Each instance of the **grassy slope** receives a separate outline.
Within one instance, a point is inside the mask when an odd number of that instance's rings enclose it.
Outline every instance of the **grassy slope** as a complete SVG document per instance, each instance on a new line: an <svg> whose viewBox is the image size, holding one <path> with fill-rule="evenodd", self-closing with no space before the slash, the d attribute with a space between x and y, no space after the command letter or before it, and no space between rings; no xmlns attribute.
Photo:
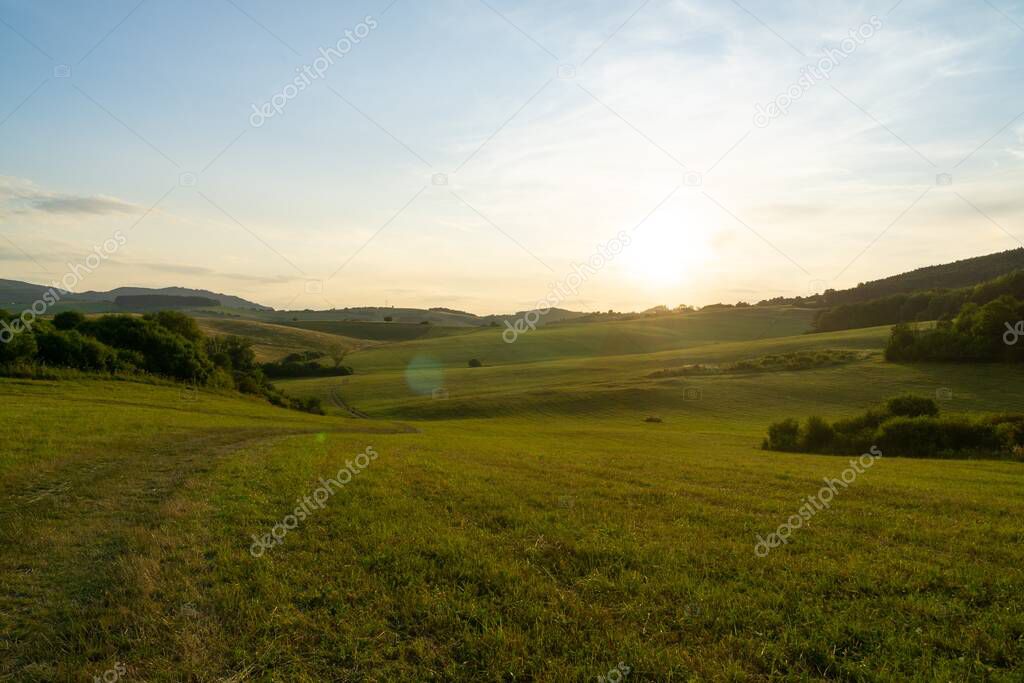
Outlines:
<svg viewBox="0 0 1024 683"><path fill-rule="evenodd" d="M199 405L182 402L172 388L113 383L0 382L0 428L13 435L14 455L0 460L0 543L0 597L1 663L18 681L97 676L121 660L137 680L513 680L593 680L623 661L633 668L629 680L968 680L1012 680L1024 662L1024 469L1016 463L883 459L766 560L753 556L754 537L771 532L846 464L841 458L763 453L756 448L767 421L788 414L845 414L899 390L950 387L956 410L1024 409L1024 398L1005 389L1024 378L1019 368L891 366L874 359L835 368L746 376L651 380L645 375L662 367L810 348L879 348L884 329L706 345L692 329L669 351L555 359L540 345L504 367L461 368L467 336L435 342L450 400L411 397L401 362L417 354L397 347L362 351L380 368L345 380L342 396L376 415L418 417L416 433L358 433L390 427L375 421L312 417L226 397L201 395ZM325 477L370 444L381 458L261 560L248 555L251 534L265 532ZM289 383L289 390L323 391L330 385L311 380ZM663 345L646 329L633 348ZM686 401L683 388L701 386L702 401ZM640 422L651 411L665 416L664 425Z"/></svg>
<svg viewBox="0 0 1024 683"><path fill-rule="evenodd" d="M549 326L525 333L513 344L502 341L502 328L487 328L456 336L420 340L383 346L352 356L351 361L357 371L366 373L406 368L414 358L451 367L464 367L470 358L478 358L491 365L534 362L546 360L647 353L690 347L703 344L796 335L809 330L813 312L801 309L781 308L753 308L734 311L713 311L640 320L599 323L568 323Z"/></svg>
<svg viewBox="0 0 1024 683"><path fill-rule="evenodd" d="M358 339L394 342L407 341L415 339L429 339L469 333L477 329L472 327L445 327L434 325L423 325L416 323L398 323L324 320L301 320L282 323L291 327L336 335L342 335Z"/></svg>
<svg viewBox="0 0 1024 683"><path fill-rule="evenodd" d="M512 357L508 363L469 369L461 359L472 353L467 347L481 342L465 336L437 342L388 345L354 354L347 359L357 370L353 377L281 382L281 386L293 394L329 399L335 391L348 402L374 415L410 418L435 418L526 414L635 415L643 411L676 409L686 406L685 387L696 387L725 399L735 396L740 405L730 405L722 414L727 420L751 398L758 399L743 412L773 410L772 384L778 382L803 394L811 404L856 405L872 393L868 389L855 398L839 393L832 402L820 382L829 382L830 372L855 379L865 367L881 367L878 362L859 364L856 370L837 368L810 374L775 373L745 377L730 376L652 380L647 377L652 372L689 363L726 362L765 355L823 348L839 348L879 351L888 333L886 327L827 334L757 339L763 320L760 316L728 321L728 312L710 318L721 336L752 339L708 344L698 318L670 319L676 326L672 351L642 352L668 345L665 321L577 325L537 330L514 344L492 345L486 359L502 353ZM630 349L627 355L579 356L580 351L611 339L618 340L608 350ZM576 346L565 344L567 329L588 333ZM899 384L921 370L902 369L893 376ZM435 387L448 391L448 400L433 400ZM707 411L708 401L688 407ZM546 360L559 352L568 357ZM803 324L799 317L790 324ZM696 329L682 328L682 322ZM794 376L805 380L793 383Z"/></svg>
<svg viewBox="0 0 1024 683"><path fill-rule="evenodd" d="M210 317L203 317L196 320L207 335L235 335L247 337L254 341L254 349L260 362L276 361L292 353L311 350L327 353L334 344L341 344L344 348L353 349L367 345L366 341L336 334L256 321Z"/></svg>

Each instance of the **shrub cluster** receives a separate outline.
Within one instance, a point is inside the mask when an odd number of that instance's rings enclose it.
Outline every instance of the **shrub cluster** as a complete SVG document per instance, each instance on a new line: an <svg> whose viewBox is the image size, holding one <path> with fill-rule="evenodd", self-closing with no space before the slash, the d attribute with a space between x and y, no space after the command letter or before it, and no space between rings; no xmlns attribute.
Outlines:
<svg viewBox="0 0 1024 683"><path fill-rule="evenodd" d="M108 315L88 319L79 312L70 311L57 314L52 321L39 320L31 328L13 336L8 343L0 344L0 375L32 376L36 372L46 373L51 368L119 375L149 375L219 389L233 389L243 393L265 396L273 404L322 414L323 410L316 400L301 400L288 397L273 387L257 364L251 342L238 336L206 337L192 318L177 311L163 311L142 316ZM0 322L10 322L14 316L0 309Z"/></svg>
<svg viewBox="0 0 1024 683"><path fill-rule="evenodd" d="M1012 344L1003 338L1008 334L1008 324L1012 329L1018 321L1024 320L1024 302L1009 296L1003 296L982 306L972 303L965 304L954 320L940 320L935 328L923 330L914 329L906 325L898 325L894 327L885 351L886 359L892 361L950 361L1015 362L1024 361L1024 339Z"/></svg>
<svg viewBox="0 0 1024 683"><path fill-rule="evenodd" d="M812 351L799 351L781 354L768 355L756 358L718 365L691 364L680 367L661 370L651 373L648 377L658 379L685 376L723 374L735 374L780 371L794 371L833 366L862 360L866 354L854 351L835 349L823 349Z"/></svg>
<svg viewBox="0 0 1024 683"><path fill-rule="evenodd" d="M888 456L925 457L993 457L1024 460L1024 415L1016 414L993 415L975 419L959 416L940 416L938 406L932 399L909 395L892 398L883 406L855 417L830 423L821 417L811 416L802 424L791 418L772 424L761 447L766 450L847 455L857 455L876 445Z"/></svg>
<svg viewBox="0 0 1024 683"><path fill-rule="evenodd" d="M332 367L322 365L319 361L327 355L321 352L308 351L306 352L290 354L280 361L261 365L264 374L271 379L323 377L345 376L353 374L352 367L339 365Z"/></svg>

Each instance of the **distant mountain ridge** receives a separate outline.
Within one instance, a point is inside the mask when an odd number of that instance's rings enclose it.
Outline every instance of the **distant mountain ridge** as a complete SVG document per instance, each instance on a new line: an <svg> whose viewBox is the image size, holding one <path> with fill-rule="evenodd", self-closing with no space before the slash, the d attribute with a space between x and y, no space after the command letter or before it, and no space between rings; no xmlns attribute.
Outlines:
<svg viewBox="0 0 1024 683"><path fill-rule="evenodd" d="M123 286L107 291L91 291L70 293L61 297L58 310L74 307L78 304L94 312L109 311L132 310L133 306L119 307L116 300L128 301L136 297L150 297L152 301L159 301L162 296L170 304L185 304L187 300L195 300L191 305L198 305L198 299L210 300L239 313L209 311L209 315L253 318L276 323L304 320L346 320L383 322L389 319L394 322L419 323L426 321L436 325L459 327L487 326L515 320L525 315L527 311L510 314L500 314L481 316L464 311L442 307L427 309L384 307L356 307L326 310L279 310L238 297L208 290L179 287L152 288ZM24 308L41 299L51 286L12 280L0 279L0 308ZM541 324L572 320L586 314L553 307L541 320ZM204 315L202 311L196 311L192 314Z"/></svg>
<svg viewBox="0 0 1024 683"><path fill-rule="evenodd" d="M151 288L141 287L119 287L109 291L92 291L69 293L61 297L61 304L88 303L98 303L109 302L112 306L118 297L131 296L166 296L210 299L225 307L263 311L270 311L269 307L234 296L202 289L195 289L179 287ZM12 280L0 279L0 307L5 306L30 305L50 290L51 286Z"/></svg>

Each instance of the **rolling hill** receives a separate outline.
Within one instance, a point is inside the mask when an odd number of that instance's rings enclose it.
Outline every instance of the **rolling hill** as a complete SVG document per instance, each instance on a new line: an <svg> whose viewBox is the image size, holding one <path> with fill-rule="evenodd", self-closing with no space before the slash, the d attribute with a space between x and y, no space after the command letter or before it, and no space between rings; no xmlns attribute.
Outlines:
<svg viewBox="0 0 1024 683"><path fill-rule="evenodd" d="M767 558L756 555L756 541L793 516L805 498L849 466L841 457L771 453L757 449L769 421L791 414L851 415L895 393L946 390L948 413L1024 409L1024 397L1005 389L1024 379L1022 367L900 365L878 360L887 328L807 335L807 310L728 310L645 320L552 326L505 345L493 330L370 347L352 354L356 376L284 382L290 391L338 397L335 414L319 418L216 391L84 378L62 382L0 379L0 427L7 436L0 460L0 603L0 631L7 633L0 678L43 681L90 678L121 662L136 680L510 680L588 680L624 662L632 680L877 680L864 672L883 672L891 680L1013 680L1024 665L1024 543L1024 468L1015 462L914 460L889 452ZM807 370L657 379L651 373L694 363L720 363L816 349L857 350L854 361ZM379 455L300 521L295 507L369 448ZM257 540L282 526L282 544L254 552ZM467 368L464 358L486 350L484 368ZM357 406L373 419L353 419L340 402Z"/></svg>
<svg viewBox="0 0 1024 683"><path fill-rule="evenodd" d="M863 303L893 295L929 290L951 289L971 287L1024 268L1024 247L1011 250L960 260L950 263L924 267L870 282L860 283L857 287L843 290L828 290L813 296L791 298L781 297L763 302L771 304L833 306Z"/></svg>
<svg viewBox="0 0 1024 683"><path fill-rule="evenodd" d="M290 327L346 336L359 339L393 342L442 337L473 332L477 328L466 326L444 326L397 322L376 322L329 320L302 320L284 323Z"/></svg>
<svg viewBox="0 0 1024 683"><path fill-rule="evenodd" d="M344 349L351 350L373 344L368 340L351 338L346 336L251 320L215 317L197 317L196 319L203 332L211 336L230 335L245 337L253 341L253 346L258 361L262 363L276 361L290 354L311 351L329 353L333 347L340 344Z"/></svg>
<svg viewBox="0 0 1024 683"><path fill-rule="evenodd" d="M351 360L359 373L387 369L404 368L415 358L427 358L446 367L464 367L471 358L481 359L486 364L511 364L575 357L592 357L656 352L701 344L803 334L810 329L813 311L790 307L753 307L746 309L723 309L639 319L596 323L560 323L522 334L512 345L503 340L504 328L485 328L454 336L427 338L388 345L353 356Z"/></svg>

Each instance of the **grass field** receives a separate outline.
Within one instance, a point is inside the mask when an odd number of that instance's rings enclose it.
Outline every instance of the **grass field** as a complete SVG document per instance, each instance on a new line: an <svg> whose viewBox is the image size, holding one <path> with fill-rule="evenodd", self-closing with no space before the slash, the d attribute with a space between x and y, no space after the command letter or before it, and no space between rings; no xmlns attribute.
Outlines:
<svg viewBox="0 0 1024 683"><path fill-rule="evenodd" d="M201 317L196 319L203 332L210 336L225 335L234 335L251 338L258 362L267 362L276 361L290 354L310 350L328 353L332 347L339 344L349 350L369 345L367 341L335 334L258 321L212 317Z"/></svg>
<svg viewBox="0 0 1024 683"><path fill-rule="evenodd" d="M477 329L470 327L446 327L413 323L316 320L287 321L285 325L296 328L366 340L396 342L407 341L415 339L431 339L469 333Z"/></svg>
<svg viewBox="0 0 1024 683"><path fill-rule="evenodd" d="M769 453L757 448L769 422L790 415L849 416L897 392L951 390L945 412L1024 411L1020 367L892 365L880 359L886 328L807 336L804 311L754 309L640 321L551 326L506 345L495 330L376 346L350 355L356 376L281 382L290 393L340 401L327 418L305 415L234 397L124 382L0 380L5 447L0 458L0 680L89 680L123 663L126 681L597 680L623 662L627 681L753 680L1016 681L1024 668L1024 465L1010 462L913 460L888 452L782 546L759 558L754 552L757 536L770 534L849 462L839 457ZM723 363L812 349L850 349L865 354L856 362L807 370L653 379L650 373L691 363ZM251 545L367 446L378 456L260 558L250 553ZM354 420L341 401L372 417ZM485 359L483 368L465 367L470 356Z"/></svg>

